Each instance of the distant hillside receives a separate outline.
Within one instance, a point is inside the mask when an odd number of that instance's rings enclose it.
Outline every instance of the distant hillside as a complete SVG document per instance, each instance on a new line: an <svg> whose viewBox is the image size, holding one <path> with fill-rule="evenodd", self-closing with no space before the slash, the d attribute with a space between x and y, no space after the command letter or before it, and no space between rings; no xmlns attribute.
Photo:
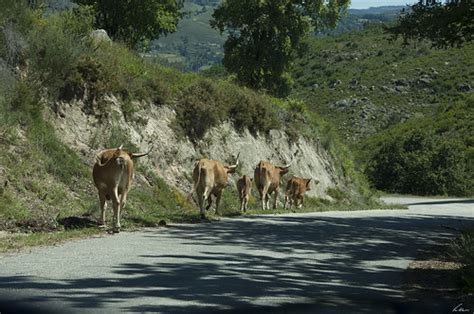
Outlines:
<svg viewBox="0 0 474 314"><path fill-rule="evenodd" d="M403 48L401 41L389 43L381 25L373 25L363 31L343 34L339 36L314 39L309 44L309 51L294 63L292 71L296 84L292 96L306 101L312 109L333 121L344 138L349 142L356 142L415 115L424 115L434 112L441 104L448 104L462 98L465 93L471 92L474 81L474 44L470 44L460 49L434 50L426 43L419 43Z"/></svg>
<svg viewBox="0 0 474 314"><path fill-rule="evenodd" d="M210 65L221 62L223 55L223 45L227 36L221 35L215 30L210 27L209 22L212 17L212 13L221 0L186 0L184 10L188 15L179 23L177 32L159 39L153 43L152 50L165 59L165 64L169 63L175 67L189 71L195 71L206 68ZM360 10L349 10L349 14L342 19L336 29L321 32L317 35L333 35L363 29L366 22L385 22L395 20L403 6L385 6Z"/></svg>
<svg viewBox="0 0 474 314"><path fill-rule="evenodd" d="M344 33L363 29L365 24L369 22L373 23L381 22L379 23L390 22L396 20L404 6L384 6L380 7L373 7L366 9L351 9L348 11L348 15L344 16L338 24L335 29L331 30L326 30L322 31L317 35L336 35Z"/></svg>
<svg viewBox="0 0 474 314"><path fill-rule="evenodd" d="M358 164L364 171L375 188L390 192L424 195L450 195L469 196L474 193L473 165L474 155L473 93L474 79L474 43L462 47L440 50L431 49L429 43L416 43L404 48L401 41L389 42L384 34L382 25L373 24L362 31L311 40L308 51L294 63L292 73L295 80L295 87L291 97L302 100L309 106L309 110L317 113L330 120L358 156Z"/></svg>
<svg viewBox="0 0 474 314"><path fill-rule="evenodd" d="M152 50L167 61L173 66L188 71L196 71L204 67L220 62L223 57L223 46L226 37L221 35L209 25L214 10L220 1L206 1L194 0L185 2L184 10L188 14L179 22L177 32L176 32L153 42Z"/></svg>

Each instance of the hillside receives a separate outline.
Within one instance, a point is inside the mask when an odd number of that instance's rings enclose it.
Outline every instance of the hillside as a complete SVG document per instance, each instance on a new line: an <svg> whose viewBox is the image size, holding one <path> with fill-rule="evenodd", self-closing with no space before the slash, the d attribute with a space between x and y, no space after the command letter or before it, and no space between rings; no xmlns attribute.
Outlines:
<svg viewBox="0 0 474 314"><path fill-rule="evenodd" d="M443 50L432 49L428 43L417 43L404 47L401 41L389 42L383 32L383 25L374 24L362 31L312 40L306 54L294 63L292 71L296 84L292 97L304 100L311 110L330 120L336 127L339 133L358 155L358 164L365 172L374 187L385 191L423 195L461 195L468 196L474 194L473 163L473 146L474 128L472 117L472 99L474 79L474 43L467 44L463 47Z"/></svg>
<svg viewBox="0 0 474 314"><path fill-rule="evenodd" d="M221 62L223 56L223 46L226 36L211 28L209 22L212 18L212 14L219 1L211 1L207 2L193 0L185 1L184 10L187 14L179 23L177 31L153 42L151 51L167 61L172 66L189 71L197 71L210 65Z"/></svg>
<svg viewBox="0 0 474 314"><path fill-rule="evenodd" d="M356 143L380 131L416 115L425 115L433 113L440 105L449 104L463 98L467 93L471 93L474 80L474 44L469 44L462 48L454 48L446 50L431 49L428 43L417 43L403 48L401 41L389 42L384 34L382 25L372 25L363 31L345 34L334 37L320 38L310 41L308 53L294 62L292 71L296 84L292 97L304 100L312 109L332 121L348 143Z"/></svg>
<svg viewBox="0 0 474 314"><path fill-rule="evenodd" d="M184 11L188 13L180 22L176 32L153 42L152 52L158 54L164 61L175 67L189 71L196 71L208 68L212 64L220 63L223 57L223 47L226 37L210 27L209 22L212 17L212 13L220 1L209 1L189 0L185 1ZM348 15L343 17L337 27L333 30L329 30L321 31L317 36L324 36L344 33L363 29L366 22L385 22L395 20L403 7L397 6L387 6L374 8L355 10L349 10Z"/></svg>
<svg viewBox="0 0 474 314"><path fill-rule="evenodd" d="M155 226L161 221L194 221L198 219L196 205L185 198L191 189L191 169L196 158L208 157L232 163L238 152L242 153L239 174L251 174L254 166L260 159L268 159L278 164L287 163L296 150L300 151L290 173L318 179L320 183L310 193L312 206L305 210L321 210L335 203L365 207L370 200L371 194L363 178L355 171L351 154L338 138L329 124L313 113L307 111L301 102L279 100L235 85L225 80L210 80L195 74L187 74L161 66L117 43L91 36L92 21L87 10L57 12L43 16L30 11L23 2L15 2L6 11L0 12L0 25L5 26L0 37L0 197L0 230L19 231L41 231L62 230L74 216L87 226L94 227L98 212L96 190L91 181L91 169L95 154L102 149L122 145L134 152L154 147L149 156L137 162L136 177L123 217L125 229L137 226ZM222 206L224 215L239 215L234 186L232 182L225 193ZM255 190L251 202L252 211L256 208ZM304 125L293 125L292 121L305 121ZM5 246L15 245L6 240Z"/></svg>

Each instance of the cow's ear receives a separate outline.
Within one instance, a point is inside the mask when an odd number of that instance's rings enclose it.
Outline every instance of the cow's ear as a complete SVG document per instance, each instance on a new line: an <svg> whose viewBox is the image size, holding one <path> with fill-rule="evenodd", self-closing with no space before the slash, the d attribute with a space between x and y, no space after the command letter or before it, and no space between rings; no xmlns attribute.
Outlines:
<svg viewBox="0 0 474 314"><path fill-rule="evenodd" d="M307 179L306 185L308 188L312 179Z"/></svg>

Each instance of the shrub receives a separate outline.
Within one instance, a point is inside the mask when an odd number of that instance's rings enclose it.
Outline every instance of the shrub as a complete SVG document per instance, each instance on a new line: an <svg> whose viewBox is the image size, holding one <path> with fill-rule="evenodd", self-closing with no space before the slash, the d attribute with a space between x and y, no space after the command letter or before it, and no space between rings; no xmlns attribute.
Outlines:
<svg viewBox="0 0 474 314"><path fill-rule="evenodd" d="M78 63L79 57L89 49L85 42L88 35L92 29L91 11L89 7L75 10L70 10L54 14L45 19L38 20L37 24L29 34L29 47L28 56L31 61L32 73L34 73L34 79L38 84L46 87L49 94L54 97L58 96L60 90L63 86L66 79L72 75Z"/></svg>
<svg viewBox="0 0 474 314"><path fill-rule="evenodd" d="M186 134L191 140L196 141L201 138L202 138L208 129L216 125L226 117L228 112L228 109L223 102L223 97L220 90L212 83L206 80L202 80L191 86L183 92L183 97L178 100L176 114L177 112L177 121Z"/></svg>
<svg viewBox="0 0 474 314"><path fill-rule="evenodd" d="M369 160L365 171L371 181L376 188L391 192L427 195L446 194L463 196L470 195L474 192L474 180L469 176L472 171L472 152L472 119L464 119L472 115L473 107L465 103L459 103L448 108L434 117L420 118L415 118L380 135L369 145ZM370 149L377 146L379 149Z"/></svg>
<svg viewBox="0 0 474 314"><path fill-rule="evenodd" d="M258 132L267 133L271 129L277 129L281 127L274 109L271 103L265 98L251 90L247 89L240 89L226 88L224 87L223 91L226 91L225 100L229 107L229 114L236 128L242 130L246 128L252 133L255 134Z"/></svg>
<svg viewBox="0 0 474 314"><path fill-rule="evenodd" d="M470 229L472 230L465 231L460 238L454 241L451 246L451 250L453 255L463 263L463 267L460 272L460 278L465 290L468 292L474 292L474 229Z"/></svg>

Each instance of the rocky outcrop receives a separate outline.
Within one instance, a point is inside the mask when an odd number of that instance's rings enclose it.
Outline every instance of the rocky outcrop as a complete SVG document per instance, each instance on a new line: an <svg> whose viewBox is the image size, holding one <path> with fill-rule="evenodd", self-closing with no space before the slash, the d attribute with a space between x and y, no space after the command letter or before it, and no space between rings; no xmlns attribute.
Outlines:
<svg viewBox="0 0 474 314"><path fill-rule="evenodd" d="M49 113L57 132L65 143L79 152L85 162L93 164L93 157L98 150L103 149L108 140L114 137L127 138L139 149L144 151L153 145L153 151L145 162L151 168L170 185L186 193L191 190L191 176L194 160L205 157L231 163L239 152L241 165L239 172L242 174L253 175L254 166L262 159L269 160L277 164L287 164L296 150L299 152L289 174L284 177L289 178L292 174L307 178L317 179L320 183L309 191L309 196L331 199L325 194L328 188L341 186L343 181L328 154L316 139L299 139L293 143L283 131L272 130L268 136L253 136L249 131L237 132L230 121L209 130L197 144L193 145L189 139L180 137L173 131L172 124L175 117L174 110L166 106L158 107L152 104L135 104L141 109L134 113L134 117L126 119L120 108L120 102L114 97L108 97L105 103L109 111L106 118L85 113L81 102L60 103L56 106L60 108L61 115L51 112ZM147 182L138 171L138 182ZM238 176L232 176L232 181L236 181Z"/></svg>

